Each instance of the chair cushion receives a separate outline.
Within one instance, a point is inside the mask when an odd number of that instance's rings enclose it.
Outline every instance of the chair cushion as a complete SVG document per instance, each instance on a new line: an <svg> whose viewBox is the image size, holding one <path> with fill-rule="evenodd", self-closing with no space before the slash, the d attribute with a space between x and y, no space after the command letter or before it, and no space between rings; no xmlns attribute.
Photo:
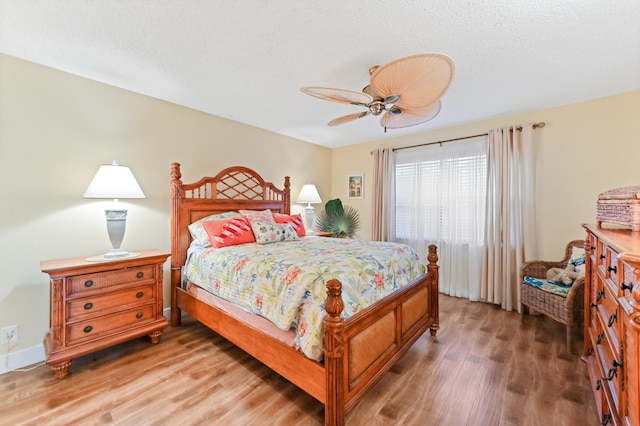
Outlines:
<svg viewBox="0 0 640 426"><path fill-rule="evenodd" d="M565 285L560 282L555 282L551 280L531 277L524 276L524 283L531 286L539 288L544 291L566 298L571 288L571 285Z"/></svg>

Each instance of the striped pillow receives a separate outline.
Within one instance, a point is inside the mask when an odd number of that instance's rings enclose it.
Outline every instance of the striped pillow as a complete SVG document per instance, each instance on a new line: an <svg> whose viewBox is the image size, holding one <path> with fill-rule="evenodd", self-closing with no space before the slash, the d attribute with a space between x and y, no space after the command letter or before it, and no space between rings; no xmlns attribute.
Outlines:
<svg viewBox="0 0 640 426"><path fill-rule="evenodd" d="M218 248L246 243L255 242L255 238L251 227L248 221L243 217L238 217L224 220L210 221L204 223L204 227L208 235L213 247Z"/></svg>

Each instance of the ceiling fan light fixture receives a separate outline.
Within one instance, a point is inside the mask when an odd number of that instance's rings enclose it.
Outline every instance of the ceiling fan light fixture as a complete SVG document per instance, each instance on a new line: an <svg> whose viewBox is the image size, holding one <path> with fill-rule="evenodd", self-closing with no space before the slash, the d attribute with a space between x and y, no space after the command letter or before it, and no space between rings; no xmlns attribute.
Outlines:
<svg viewBox="0 0 640 426"><path fill-rule="evenodd" d="M398 102L401 98L402 97L398 94L390 94L384 98L385 103L392 104L394 104Z"/></svg>
<svg viewBox="0 0 640 426"><path fill-rule="evenodd" d="M441 100L429 106L416 110L401 109L401 114L396 114L388 113L383 115L380 121L380 125L385 128L394 129L409 127L425 123L431 120L437 116L441 109Z"/></svg>
<svg viewBox="0 0 640 426"><path fill-rule="evenodd" d="M435 53L425 53L401 58L382 66L373 66L369 69L370 77L370 84L364 87L361 92L321 87L304 87L300 89L305 93L321 99L367 107L368 111L343 116L330 121L328 125L333 126L352 121L370 114L376 116L382 114L380 125L386 129L408 127L423 123L436 117L441 109L441 98L450 86L455 70L454 62L446 55Z"/></svg>

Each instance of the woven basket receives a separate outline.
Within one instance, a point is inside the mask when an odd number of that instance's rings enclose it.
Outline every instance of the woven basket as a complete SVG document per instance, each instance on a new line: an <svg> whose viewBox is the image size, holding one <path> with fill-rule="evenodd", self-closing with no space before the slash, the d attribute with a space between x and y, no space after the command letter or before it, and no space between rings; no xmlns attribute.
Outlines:
<svg viewBox="0 0 640 426"><path fill-rule="evenodd" d="M599 225L603 223L610 223L630 227L632 231L640 231L640 186L631 186L611 190L603 193L598 196L597 207L597 220Z"/></svg>

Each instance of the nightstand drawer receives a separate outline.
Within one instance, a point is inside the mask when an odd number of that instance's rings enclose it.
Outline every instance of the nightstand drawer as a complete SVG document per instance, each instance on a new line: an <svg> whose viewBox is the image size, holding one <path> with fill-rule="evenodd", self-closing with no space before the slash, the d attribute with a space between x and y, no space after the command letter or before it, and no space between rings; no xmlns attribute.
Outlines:
<svg viewBox="0 0 640 426"><path fill-rule="evenodd" d="M118 313L76 323L67 327L68 333L68 344L75 344L87 340L100 337L105 334L116 332L120 329L130 329L132 325L143 324L154 320L154 305L146 305L138 308Z"/></svg>
<svg viewBox="0 0 640 426"><path fill-rule="evenodd" d="M67 320L74 321L89 317L93 317L111 312L120 311L127 307L137 304L144 304L154 299L153 284L148 285L105 294L73 299L67 302L68 306L67 311L68 316Z"/></svg>
<svg viewBox="0 0 640 426"><path fill-rule="evenodd" d="M130 283L141 282L145 280L151 280L155 279L154 273L155 269L153 265L147 265L143 266L127 268L110 271L91 274L80 275L69 277L69 295L90 291L98 290L109 287Z"/></svg>

